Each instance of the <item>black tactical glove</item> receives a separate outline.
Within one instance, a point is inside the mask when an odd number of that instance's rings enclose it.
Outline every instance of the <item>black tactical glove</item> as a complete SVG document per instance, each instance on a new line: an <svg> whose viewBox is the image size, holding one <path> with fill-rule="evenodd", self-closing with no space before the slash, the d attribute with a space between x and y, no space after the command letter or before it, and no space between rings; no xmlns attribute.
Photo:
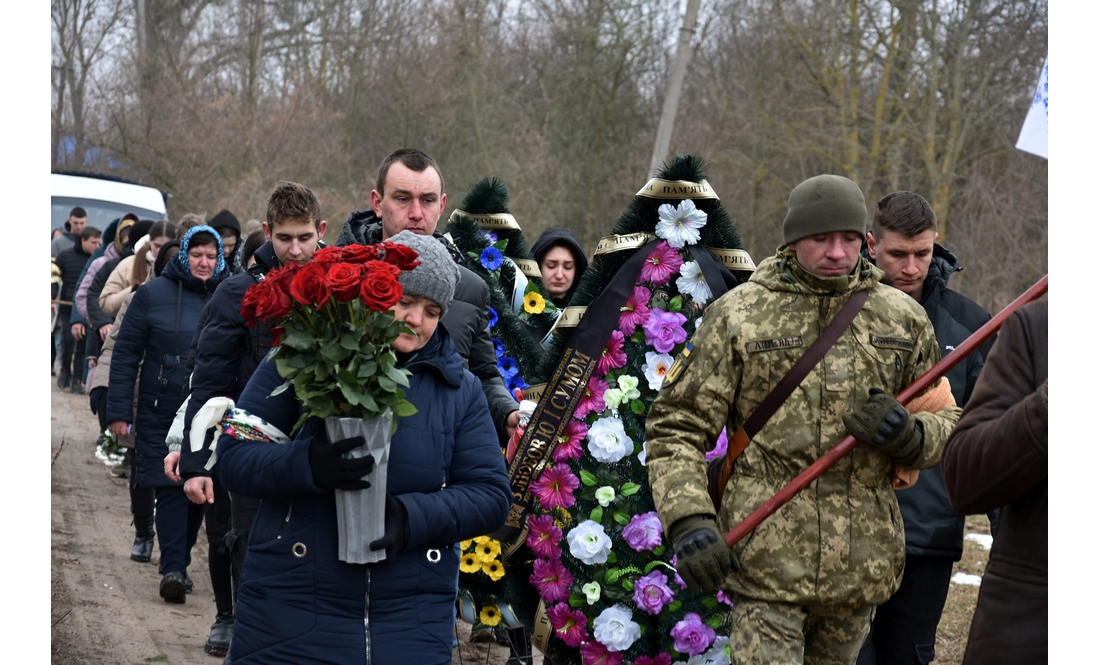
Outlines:
<svg viewBox="0 0 1100 665"><path fill-rule="evenodd" d="M372 455L356 458L344 458L342 454L365 444L365 438L360 436L340 440L330 444L323 423L309 444L308 458L314 483L326 489L355 490L370 488L371 483L361 478L373 470L375 461Z"/></svg>
<svg viewBox="0 0 1100 665"><path fill-rule="evenodd" d="M670 526L669 538L674 548L677 560L676 568L689 590L713 592L717 591L732 568L729 550L714 518L706 515L693 515L679 519Z"/></svg>
<svg viewBox="0 0 1100 665"><path fill-rule="evenodd" d="M874 446L890 457L897 465L910 466L916 462L923 448L923 428L919 421L911 414L891 395L877 388L871 388L869 400L859 409L842 417L845 426L859 441Z"/></svg>
<svg viewBox="0 0 1100 665"><path fill-rule="evenodd" d="M370 543L369 547L371 551L385 550L386 560L391 560L405 549L405 527L407 520L407 511L401 502L387 492L386 496L385 523L385 533L383 537Z"/></svg>

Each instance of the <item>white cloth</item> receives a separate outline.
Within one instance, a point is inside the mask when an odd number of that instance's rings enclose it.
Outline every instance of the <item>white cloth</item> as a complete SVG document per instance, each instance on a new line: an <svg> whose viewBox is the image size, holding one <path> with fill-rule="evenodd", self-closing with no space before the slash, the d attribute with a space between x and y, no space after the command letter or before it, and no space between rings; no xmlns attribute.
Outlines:
<svg viewBox="0 0 1100 665"><path fill-rule="evenodd" d="M191 422L190 446L193 453L202 449L206 433L210 428L217 428L214 438L210 446L211 455L205 467L208 471L216 464L216 450L218 438L221 432L227 425L233 427L237 439L247 439L264 440L281 444L290 442L290 438L275 426L260 418L242 409L236 409L234 401L227 397L216 397L209 399L199 410Z"/></svg>

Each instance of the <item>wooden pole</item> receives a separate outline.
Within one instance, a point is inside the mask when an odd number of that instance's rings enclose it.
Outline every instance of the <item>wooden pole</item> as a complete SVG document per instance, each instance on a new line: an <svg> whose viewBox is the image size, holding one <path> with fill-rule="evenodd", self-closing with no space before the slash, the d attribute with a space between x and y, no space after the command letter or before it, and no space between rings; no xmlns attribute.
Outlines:
<svg viewBox="0 0 1100 665"><path fill-rule="evenodd" d="M666 159L670 144L673 127L685 75L687 62L690 51L691 38L694 31L699 4L699 0L688 0L680 33L674 62L658 128L657 136L648 174L655 175L662 162Z"/></svg>
<svg viewBox="0 0 1100 665"><path fill-rule="evenodd" d="M1048 275L1044 275L1041 279L969 337L952 352L931 368L897 396L898 401L905 404L924 391L979 346L983 344L999 330L1009 315L1021 306L1037 299L1047 292ZM731 547L751 532L765 520L854 448L858 442L852 435L848 435L840 442L788 483L725 535L726 544Z"/></svg>

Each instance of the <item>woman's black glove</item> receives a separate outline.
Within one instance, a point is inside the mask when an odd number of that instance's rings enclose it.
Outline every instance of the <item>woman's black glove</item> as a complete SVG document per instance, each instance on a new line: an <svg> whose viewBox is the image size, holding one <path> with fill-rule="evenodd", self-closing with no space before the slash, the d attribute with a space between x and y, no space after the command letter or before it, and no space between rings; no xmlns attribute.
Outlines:
<svg viewBox="0 0 1100 665"><path fill-rule="evenodd" d="M340 440L330 444L323 423L309 444L308 458L314 483L326 489L354 490L367 489L372 485L362 478L373 470L375 461L372 455L356 458L344 458L343 454L355 448L365 445L365 437L359 436Z"/></svg>
<svg viewBox="0 0 1100 665"><path fill-rule="evenodd" d="M385 533L383 537L370 543L369 547L371 551L385 550L386 560L391 560L405 549L405 527L407 520L407 511L401 502L387 492L386 496L385 523Z"/></svg>
<svg viewBox="0 0 1100 665"><path fill-rule="evenodd" d="M107 394L107 388L102 386L93 389L89 394L90 406L92 414L94 415L98 414L99 409L105 409L106 398Z"/></svg>

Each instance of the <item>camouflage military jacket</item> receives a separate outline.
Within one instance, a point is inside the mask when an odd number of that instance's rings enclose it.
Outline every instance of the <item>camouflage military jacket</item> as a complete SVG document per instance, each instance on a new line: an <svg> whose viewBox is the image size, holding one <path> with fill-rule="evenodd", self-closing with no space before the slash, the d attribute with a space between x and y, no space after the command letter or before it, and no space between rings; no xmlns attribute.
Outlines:
<svg viewBox="0 0 1100 665"><path fill-rule="evenodd" d="M792 251L782 247L776 255L762 262L748 283L720 297L706 311L702 325L692 339L693 351L670 371L646 421L647 464L655 503L666 531L675 520L693 514L715 514L706 487L704 452L712 449L723 427L734 433L832 319L855 290L870 289L869 299L849 328L761 430L736 463L717 519L722 532L728 531L846 435L841 416L864 404L873 386L896 394L940 360L933 328L923 309L903 293L880 283L883 272L862 258L852 276L820 279L798 266ZM904 534L898 506L890 480L891 460L872 446L861 444L732 548L742 570L727 577L726 588L755 599L803 604L876 605L888 599L899 587L904 561ZM935 466L961 410L951 406L937 413L917 413L926 434L917 468Z"/></svg>

